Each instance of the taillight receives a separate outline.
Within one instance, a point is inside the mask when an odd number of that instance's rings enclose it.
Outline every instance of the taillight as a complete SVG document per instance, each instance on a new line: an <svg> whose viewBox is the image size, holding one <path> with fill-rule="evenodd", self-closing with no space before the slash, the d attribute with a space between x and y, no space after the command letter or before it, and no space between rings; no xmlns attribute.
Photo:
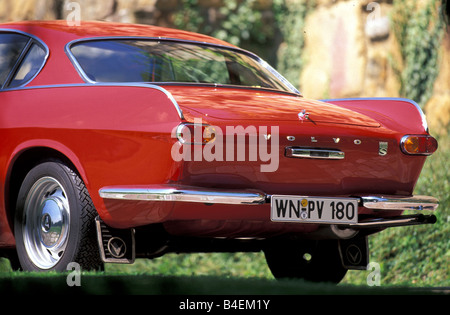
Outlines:
<svg viewBox="0 0 450 315"><path fill-rule="evenodd" d="M204 124L188 123L183 123L178 126L176 132L177 138L181 143L186 144L205 144L213 142L216 136L216 131L214 127L209 125Z"/></svg>
<svg viewBox="0 0 450 315"><path fill-rule="evenodd" d="M428 135L406 135L401 139L401 143L400 145L402 150L405 154L416 155L430 155L434 153L438 148L438 144L437 140L433 137Z"/></svg>

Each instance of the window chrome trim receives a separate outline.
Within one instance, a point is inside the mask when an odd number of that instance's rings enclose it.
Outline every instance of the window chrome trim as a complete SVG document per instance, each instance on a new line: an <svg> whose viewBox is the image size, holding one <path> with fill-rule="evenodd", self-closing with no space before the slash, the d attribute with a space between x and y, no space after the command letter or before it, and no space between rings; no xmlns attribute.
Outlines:
<svg viewBox="0 0 450 315"><path fill-rule="evenodd" d="M76 87L133 87L148 88L160 91L160 92L164 93L174 106L181 120L185 120L183 113L177 102L170 92L163 88L159 86L151 84L145 83L98 83L94 84L88 83L77 83L75 84L66 84L46 85L38 86L24 87L6 88L0 91L0 93L10 91L27 90L38 89L53 88Z"/></svg>
<svg viewBox="0 0 450 315"><path fill-rule="evenodd" d="M33 44L33 39L29 38L28 39L28 40L17 59L15 63L9 72L3 84L0 88L3 89L10 85L12 80L17 73L22 63L26 56L29 52L30 49Z"/></svg>
<svg viewBox="0 0 450 315"><path fill-rule="evenodd" d="M44 50L45 54L44 59L41 66L40 66L38 71L28 80L15 88L24 87L36 78L40 73L46 64L48 60L50 53L49 49L45 42L36 36L22 31L13 29L5 28L0 28L0 33L15 33L26 36L30 38L20 57L10 73L9 74L5 83L0 89L2 90L6 90L9 88L4 85L8 85L18 69L22 63L23 59L25 58L33 44L37 44Z"/></svg>
<svg viewBox="0 0 450 315"><path fill-rule="evenodd" d="M66 54L83 80L88 83L96 84L101 82L91 80L84 71L79 63L76 59L71 50L72 46L84 42L111 40L136 40L161 41L178 43L182 43L194 45L214 47L216 48L234 51L246 55L255 60L264 68L274 75L278 79L280 80L284 86L292 92L273 89L265 89L268 90L293 94L302 96L302 94L285 78L269 64L257 55L249 51L236 47L229 46L205 42L172 38L160 37L130 36L102 36L100 37L96 37L77 39L66 44L65 49ZM148 82L151 84L171 84L175 82ZM142 84L146 82L138 82ZM185 82L180 82L178 83L182 84Z"/></svg>

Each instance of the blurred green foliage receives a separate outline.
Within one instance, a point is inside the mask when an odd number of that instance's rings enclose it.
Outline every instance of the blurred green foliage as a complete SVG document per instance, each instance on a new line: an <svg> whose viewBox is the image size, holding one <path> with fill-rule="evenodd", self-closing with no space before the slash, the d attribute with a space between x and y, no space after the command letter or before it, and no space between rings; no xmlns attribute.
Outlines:
<svg viewBox="0 0 450 315"><path fill-rule="evenodd" d="M417 2L409 0L397 0L393 2L393 12L391 16L393 30L399 44L400 54L400 60L391 59L393 68L397 75L400 81L400 95L407 98L415 100L419 105L423 107L432 95L434 82L439 73L438 63L439 59L439 47L440 47L444 30L444 21L442 13L441 0L430 0Z"/></svg>
<svg viewBox="0 0 450 315"><path fill-rule="evenodd" d="M302 54L305 43L304 31L306 18L308 14L315 6L315 1L297 1L273 0L273 5L277 23L282 35L284 43L279 49L278 56L277 70L289 81L297 88L300 88L299 81L304 62L303 54Z"/></svg>
<svg viewBox="0 0 450 315"><path fill-rule="evenodd" d="M266 44L274 35L274 31L270 24L264 23L262 12L254 9L256 0L247 0L243 1L237 0L224 0L223 5L217 8L200 5L198 0L182 0L181 9L174 15L174 23L177 28L209 35L219 39L224 40L236 46L241 46L247 43Z"/></svg>
<svg viewBox="0 0 450 315"><path fill-rule="evenodd" d="M223 0L223 5L217 8L201 5L198 0L183 0L181 8L174 16L174 23L177 28L209 35L256 53L271 64L295 86L299 89L299 81L303 63L302 51L304 46L304 27L307 14L315 5L315 0L299 0L295 1L277 0L270 1L270 7L260 8L258 0Z"/></svg>

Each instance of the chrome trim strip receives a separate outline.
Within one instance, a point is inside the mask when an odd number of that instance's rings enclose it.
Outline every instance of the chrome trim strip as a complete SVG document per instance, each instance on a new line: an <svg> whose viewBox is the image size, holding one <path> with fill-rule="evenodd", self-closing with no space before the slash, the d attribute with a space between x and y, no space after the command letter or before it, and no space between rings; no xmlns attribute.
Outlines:
<svg viewBox="0 0 450 315"><path fill-rule="evenodd" d="M149 88L157 90L165 94L174 106L180 118L180 119L184 120L183 113L177 102L170 92L163 88L157 85L145 83L97 83L93 84L87 83L76 83L74 84L63 84L47 85L26 87L8 88L0 90L0 92L6 91L27 90L36 89L53 88L76 87L134 87Z"/></svg>
<svg viewBox="0 0 450 315"><path fill-rule="evenodd" d="M429 196L412 196L408 197L390 196L362 196L361 199L362 206L369 209L378 210L417 210L415 211L429 210L433 211L437 209L439 202L436 198Z"/></svg>
<svg viewBox="0 0 450 315"><path fill-rule="evenodd" d="M103 188L99 191L100 197L107 199L136 200L139 201L166 201L193 202L211 204L241 204L248 205L263 204L267 201L265 194L253 191L239 191L201 188L197 187L161 185L155 185L142 188L123 188L119 187Z"/></svg>
<svg viewBox="0 0 450 315"><path fill-rule="evenodd" d="M0 28L0 32L4 32L15 33L23 35L28 37L33 40L32 41L27 43L27 47L25 47L24 51L27 50L26 53L28 53L29 49L28 45L30 48L33 43L33 41L35 42L43 48L45 52L45 56L43 61L42 64L39 69L29 80L17 87L16 88L24 87L25 86L33 80L42 70L46 64L50 54L50 51L48 47L44 41L34 35L18 30L6 28ZM6 79L5 83L9 82L9 76L12 74L10 73L7 80ZM0 90L6 90L7 88L3 89ZM11 75L15 75L15 72L14 74Z"/></svg>
<svg viewBox="0 0 450 315"><path fill-rule="evenodd" d="M340 160L345 158L345 153L341 151L336 150L322 149L304 148L294 147L286 147L285 152L285 157L298 158L319 159L323 159Z"/></svg>
<svg viewBox="0 0 450 315"><path fill-rule="evenodd" d="M377 100L381 100L381 101L385 100L390 101L403 101L412 104L420 114L422 122L422 126L427 133L429 130L425 114L424 113L420 106L414 101L410 99L404 98L396 98L382 97L376 98L378 97L375 97L371 98L349 98L331 99L327 99L319 100L323 102L342 101L346 101Z"/></svg>

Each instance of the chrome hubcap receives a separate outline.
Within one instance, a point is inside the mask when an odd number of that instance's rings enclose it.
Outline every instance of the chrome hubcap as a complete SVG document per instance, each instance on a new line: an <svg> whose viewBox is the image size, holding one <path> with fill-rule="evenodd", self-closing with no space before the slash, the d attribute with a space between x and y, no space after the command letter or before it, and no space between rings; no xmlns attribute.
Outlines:
<svg viewBox="0 0 450 315"><path fill-rule="evenodd" d="M42 269L49 269L55 266L61 258L66 248L68 239L70 218L70 208L67 196L61 184L55 179L51 177L43 177L32 186L25 202L23 226L23 234L24 244L29 257L36 266Z"/></svg>

